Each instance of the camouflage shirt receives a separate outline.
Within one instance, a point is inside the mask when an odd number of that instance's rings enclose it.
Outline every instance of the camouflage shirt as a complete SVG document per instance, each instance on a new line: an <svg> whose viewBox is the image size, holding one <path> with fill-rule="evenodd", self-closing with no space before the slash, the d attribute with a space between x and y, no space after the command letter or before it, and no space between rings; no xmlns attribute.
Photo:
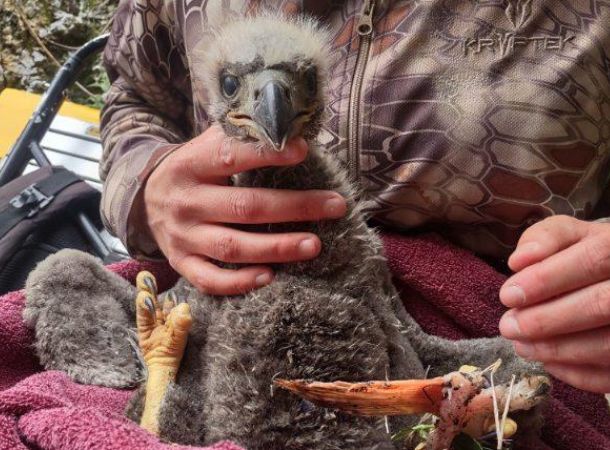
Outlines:
<svg viewBox="0 0 610 450"><path fill-rule="evenodd" d="M191 67L196 52L205 51L210 30L235 15L246 14L268 6L292 14L304 12L318 17L331 31L333 39L325 126L318 140L344 162L378 222L405 229L420 227L436 228L478 253L501 257L509 252L525 228L548 215L565 214L586 219L596 216L607 182L610 151L610 5L604 0L344 0L224 1L188 0L123 0L117 12L104 59L113 83L102 116L104 151L101 173L105 181L102 210L106 225L138 256L155 256L159 250L143 230L142 188L149 174L165 155L209 126L203 87Z"/></svg>

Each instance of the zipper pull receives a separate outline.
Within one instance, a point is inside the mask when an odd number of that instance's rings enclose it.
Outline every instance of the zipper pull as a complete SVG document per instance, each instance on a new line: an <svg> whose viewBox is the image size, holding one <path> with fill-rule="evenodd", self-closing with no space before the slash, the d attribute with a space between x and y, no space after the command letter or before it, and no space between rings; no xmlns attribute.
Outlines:
<svg viewBox="0 0 610 450"><path fill-rule="evenodd" d="M373 20L372 22L374 12L375 0L365 0L363 7L360 14L360 18L357 27L357 31L360 36L365 36L371 34L373 30Z"/></svg>

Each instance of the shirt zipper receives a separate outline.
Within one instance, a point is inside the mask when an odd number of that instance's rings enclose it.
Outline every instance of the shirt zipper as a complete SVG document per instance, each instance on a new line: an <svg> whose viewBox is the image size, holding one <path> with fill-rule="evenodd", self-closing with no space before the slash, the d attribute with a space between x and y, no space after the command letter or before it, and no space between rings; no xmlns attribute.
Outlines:
<svg viewBox="0 0 610 450"><path fill-rule="evenodd" d="M359 181L359 175L360 119L360 98L365 69L367 62L372 39L373 25L373 17L375 4L375 0L365 0L357 26L357 32L360 39L353 80L350 92L347 129L348 139L348 168L352 179L355 183Z"/></svg>

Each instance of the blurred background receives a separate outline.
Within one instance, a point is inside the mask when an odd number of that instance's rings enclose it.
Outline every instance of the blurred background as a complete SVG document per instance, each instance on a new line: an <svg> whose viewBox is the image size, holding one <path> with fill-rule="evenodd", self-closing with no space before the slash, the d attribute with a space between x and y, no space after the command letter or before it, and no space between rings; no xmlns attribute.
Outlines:
<svg viewBox="0 0 610 450"><path fill-rule="evenodd" d="M60 64L64 62L69 52L102 33L108 28L118 0L0 0L0 93L6 88L14 88L35 93L43 93ZM99 57L93 64L85 70L79 80L79 84L69 88L68 97L72 102L99 108L102 102L101 95L108 87L108 81Z"/></svg>
<svg viewBox="0 0 610 450"><path fill-rule="evenodd" d="M0 171L6 183L18 175L37 171L41 165L63 166L77 175L95 190L101 191L102 185L99 175L99 163L102 153L99 129L99 110L103 103L103 95L110 86L99 55L84 62L77 83L68 83L69 89L63 91L63 85L57 92L64 92L68 98L56 112L58 98L54 96L44 97L54 76L74 51L90 40L109 31L112 15L120 0L0 0ZM3 268L0 264L0 287L5 292L19 288L25 278L16 274L27 275L25 260L36 263L40 258L30 258L29 248L58 249L68 247L89 251L108 261L121 259L127 256L122 244L101 227L96 205L95 211L84 215L80 209L59 214L56 224L46 222L39 227L41 237L27 238L23 258L13 258ZM38 157L31 152L32 148L38 148ZM50 124L43 119L52 117ZM3 285L4 278L10 282Z"/></svg>

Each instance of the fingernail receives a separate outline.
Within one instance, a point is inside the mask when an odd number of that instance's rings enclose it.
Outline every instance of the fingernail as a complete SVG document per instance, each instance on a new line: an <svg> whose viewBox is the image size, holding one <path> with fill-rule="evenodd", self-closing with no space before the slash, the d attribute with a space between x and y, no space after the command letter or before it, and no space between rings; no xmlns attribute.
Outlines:
<svg viewBox="0 0 610 450"><path fill-rule="evenodd" d="M260 274L255 278L255 282L258 287L261 287L267 285L272 281L272 277L269 273L265 272Z"/></svg>
<svg viewBox="0 0 610 450"><path fill-rule="evenodd" d="M540 244L536 242L531 242L517 247L510 256L509 259L512 260L525 254L536 253L540 247Z"/></svg>
<svg viewBox="0 0 610 450"><path fill-rule="evenodd" d="M221 158L223 163L228 166L232 165L234 162L234 155L229 144L224 142L223 142L221 150Z"/></svg>
<svg viewBox="0 0 610 450"><path fill-rule="evenodd" d="M537 242L530 242L525 244L518 246L513 254L522 253L528 253L537 251L540 247L540 244Z"/></svg>
<svg viewBox="0 0 610 450"><path fill-rule="evenodd" d="M500 321L499 326L501 334L506 338L511 339L518 339L521 335L521 331L517 320L513 312L509 312L504 315Z"/></svg>
<svg viewBox="0 0 610 450"><path fill-rule="evenodd" d="M307 148L307 143L302 137L298 137L288 145L285 151L281 152L281 156L285 159L291 160L296 158L297 156L302 157L301 153Z"/></svg>
<svg viewBox="0 0 610 450"><path fill-rule="evenodd" d="M307 149L308 146L306 140L302 137L300 136L296 138L294 142L295 147L296 147L300 149Z"/></svg>
<svg viewBox="0 0 610 450"><path fill-rule="evenodd" d="M517 284L511 284L507 286L502 288L500 292L500 298L503 304L509 307L516 307L524 305L526 301L525 291Z"/></svg>
<svg viewBox="0 0 610 450"><path fill-rule="evenodd" d="M330 217L334 217L338 218L343 216L345 213L346 206L344 198L339 197L333 197L325 202L323 209L325 214Z"/></svg>
<svg viewBox="0 0 610 450"><path fill-rule="evenodd" d="M317 249L316 248L316 243L314 239L312 238L309 238L305 239L299 243L299 253L303 256L311 256L315 254Z"/></svg>
<svg viewBox="0 0 610 450"><path fill-rule="evenodd" d="M532 357L534 353L534 348L532 344L521 342L516 342L514 343L515 351L516 353L522 357L527 359L528 358Z"/></svg>
<svg viewBox="0 0 610 450"><path fill-rule="evenodd" d="M283 151L279 152L279 155L278 155L281 159L290 161L290 160L294 159L297 153L296 148L293 146L287 146Z"/></svg>

